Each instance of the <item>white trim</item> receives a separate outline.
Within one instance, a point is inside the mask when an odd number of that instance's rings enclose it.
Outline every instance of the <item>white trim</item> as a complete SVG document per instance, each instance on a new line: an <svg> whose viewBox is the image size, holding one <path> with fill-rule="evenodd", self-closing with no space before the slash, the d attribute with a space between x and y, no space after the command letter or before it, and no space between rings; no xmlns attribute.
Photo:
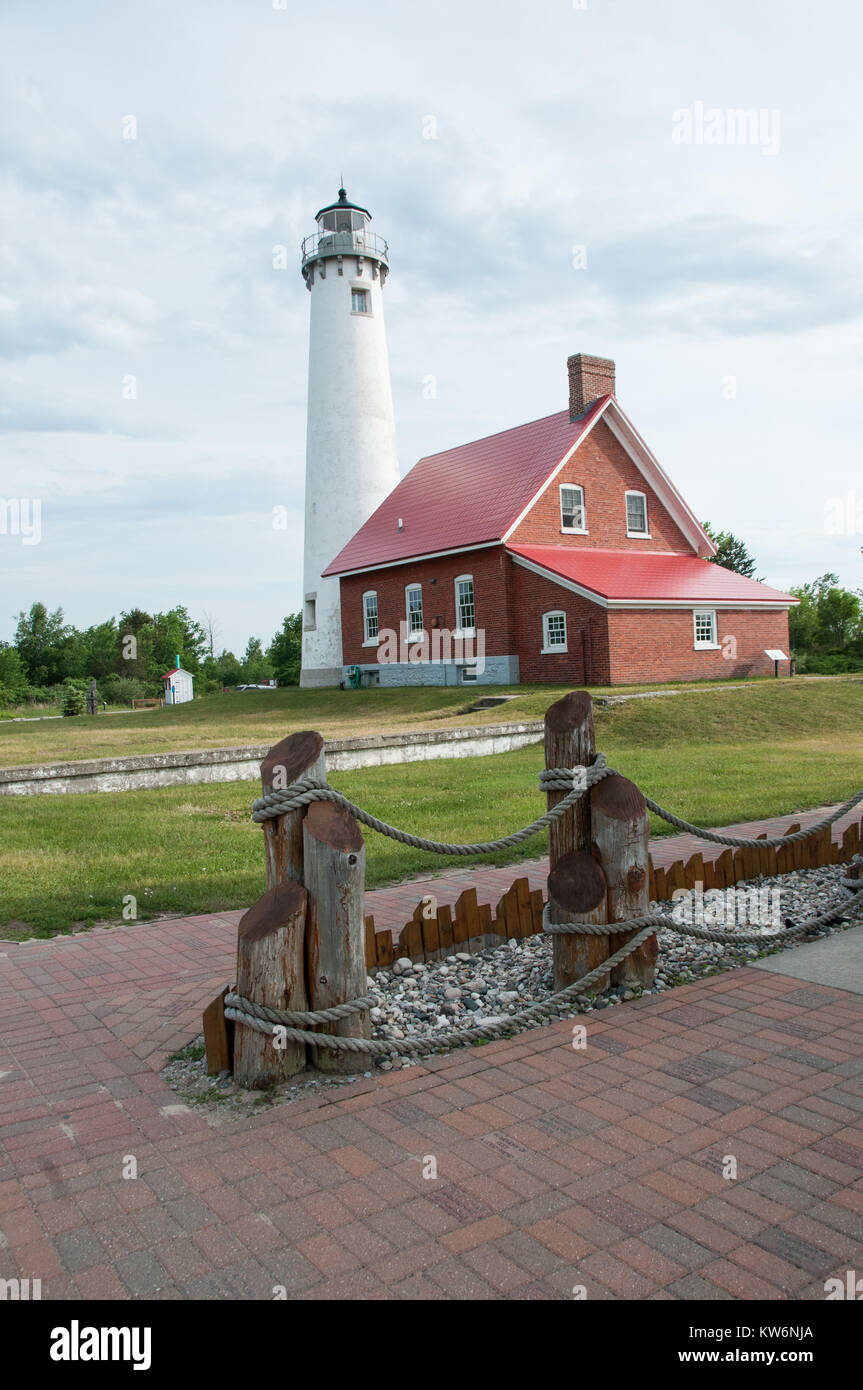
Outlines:
<svg viewBox="0 0 863 1390"><path fill-rule="evenodd" d="M460 553L468 553L478 550L500 546L503 542L497 538L496 540L439 551L412 555L403 559L387 561L350 570L328 572L330 567L323 573L321 577L336 577L341 578L376 572L383 569L421 562L437 558L441 558Z"/></svg>
<svg viewBox="0 0 863 1390"><path fill-rule="evenodd" d="M550 610L542 614L543 645L540 654L568 654L568 633L567 616L565 610ZM548 636L548 619L554 617L563 617L563 631L564 639L563 644L549 645Z"/></svg>
<svg viewBox="0 0 863 1390"><path fill-rule="evenodd" d="M560 527L561 534L578 534L585 535L589 534L586 522L586 514L585 491L583 485L575 483L560 483L558 487L559 495L559 503ZM579 527L569 527L563 524L563 505L562 494L564 489L577 490L580 494L580 511L585 524Z"/></svg>
<svg viewBox="0 0 863 1390"><path fill-rule="evenodd" d="M614 401L610 398L591 423L583 432L552 471L526 506L501 538L502 543L506 543L525 517L559 474L561 470L572 457L580 445L590 434L595 426L604 416L609 407Z"/></svg>
<svg viewBox="0 0 863 1390"><path fill-rule="evenodd" d="M696 606L707 606L692 598L677 600L630 598L610 599L515 553L507 551L514 562L569 591L577 594L605 609L645 609L692 610ZM711 608L717 611L786 611L800 602L796 599L790 600L709 600Z"/></svg>

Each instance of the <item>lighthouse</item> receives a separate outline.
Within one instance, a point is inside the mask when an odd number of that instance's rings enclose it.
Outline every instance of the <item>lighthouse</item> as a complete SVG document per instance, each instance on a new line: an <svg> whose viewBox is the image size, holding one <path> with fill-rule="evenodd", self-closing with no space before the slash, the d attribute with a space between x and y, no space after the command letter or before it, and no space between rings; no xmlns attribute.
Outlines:
<svg viewBox="0 0 863 1390"><path fill-rule="evenodd" d="M343 670L339 577L321 577L324 569L399 483L393 404L385 333L382 292L389 270L387 242L369 229L370 211L348 201L346 190L340 187L337 200L316 213L317 231L302 244L302 273L311 297L306 462L304 582L301 686L334 686L342 680Z"/></svg>

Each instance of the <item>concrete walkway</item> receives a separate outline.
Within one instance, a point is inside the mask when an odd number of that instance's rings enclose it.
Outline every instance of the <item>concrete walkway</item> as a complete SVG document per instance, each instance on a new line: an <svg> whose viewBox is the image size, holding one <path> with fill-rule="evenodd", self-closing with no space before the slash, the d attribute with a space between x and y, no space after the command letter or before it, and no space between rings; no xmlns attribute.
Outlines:
<svg viewBox="0 0 863 1390"><path fill-rule="evenodd" d="M334 1089L247 1118L212 1124L201 1112L181 1105L158 1073L166 1056L199 1032L201 1008L233 974L237 912L116 927L53 940L5 944L0 965L0 1278L41 1279L43 1298L271 1299L280 1285L291 1299L571 1299L577 1285L592 1299L824 1299L824 1280L863 1268L863 988L846 970L823 985L822 954L837 943L856 969L863 955L863 928L766 962L586 1017L587 1047L574 1050L570 1021ZM440 893L455 891L462 875L448 875Z"/></svg>

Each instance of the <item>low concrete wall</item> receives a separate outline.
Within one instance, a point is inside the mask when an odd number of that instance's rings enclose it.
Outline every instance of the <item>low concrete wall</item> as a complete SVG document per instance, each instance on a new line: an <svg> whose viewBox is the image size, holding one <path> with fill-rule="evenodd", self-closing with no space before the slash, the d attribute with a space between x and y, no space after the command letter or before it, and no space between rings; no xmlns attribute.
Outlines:
<svg viewBox="0 0 863 1390"><path fill-rule="evenodd" d="M259 779L259 765L271 745L257 745L233 748L176 752L22 767L0 768L0 796L18 796L125 791L166 786L190 785ZM540 720L468 728L379 735L326 741L327 769L336 771L446 758L485 756L516 749L540 740L544 729Z"/></svg>

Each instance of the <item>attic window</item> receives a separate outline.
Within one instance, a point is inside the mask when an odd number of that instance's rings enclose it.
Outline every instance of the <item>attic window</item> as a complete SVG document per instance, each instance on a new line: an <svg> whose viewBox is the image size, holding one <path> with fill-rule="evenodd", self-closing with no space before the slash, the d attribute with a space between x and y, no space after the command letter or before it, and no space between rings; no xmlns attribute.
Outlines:
<svg viewBox="0 0 863 1390"><path fill-rule="evenodd" d="M560 490L561 530L565 532L586 533L586 520L584 504L584 492L581 486L569 484L562 484Z"/></svg>
<svg viewBox="0 0 863 1390"><path fill-rule="evenodd" d="M626 510L627 536L637 536L648 537L647 502L645 494L641 492L626 491Z"/></svg>

